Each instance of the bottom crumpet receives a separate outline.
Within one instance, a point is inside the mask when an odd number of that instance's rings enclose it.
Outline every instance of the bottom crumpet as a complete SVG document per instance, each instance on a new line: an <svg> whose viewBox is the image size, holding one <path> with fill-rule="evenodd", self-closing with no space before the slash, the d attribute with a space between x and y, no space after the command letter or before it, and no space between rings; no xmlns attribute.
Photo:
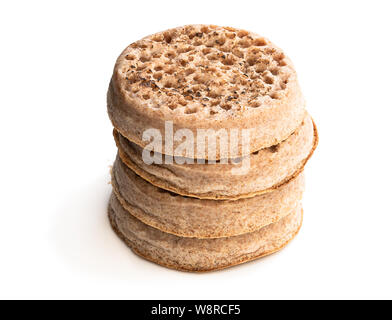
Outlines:
<svg viewBox="0 0 392 320"><path fill-rule="evenodd" d="M178 270L198 272L222 269L256 259L273 253L284 247L298 232L302 223L302 206L293 208L293 212L279 221L254 232L237 236L214 239L185 238L163 232L141 222L126 211L113 193L109 205L109 216L113 229L118 235L135 253L144 258L160 265Z"/></svg>

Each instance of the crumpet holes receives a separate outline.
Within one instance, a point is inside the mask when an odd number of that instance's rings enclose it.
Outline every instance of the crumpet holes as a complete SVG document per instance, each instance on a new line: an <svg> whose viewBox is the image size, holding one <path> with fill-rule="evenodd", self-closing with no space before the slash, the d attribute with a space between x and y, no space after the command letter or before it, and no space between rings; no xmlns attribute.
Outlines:
<svg viewBox="0 0 392 320"><path fill-rule="evenodd" d="M128 60L135 60L136 58L136 56L132 54L128 54L124 57Z"/></svg>
<svg viewBox="0 0 392 320"><path fill-rule="evenodd" d="M255 101L251 101L250 104L251 107L253 108L257 108L261 106L261 102L256 100Z"/></svg>
<svg viewBox="0 0 392 320"><path fill-rule="evenodd" d="M158 80L158 81L162 78L163 74L162 72L156 72L158 73L154 73L153 78L154 76L154 79Z"/></svg>
<svg viewBox="0 0 392 320"><path fill-rule="evenodd" d="M210 48L204 48L203 50L202 48L202 53L205 55L209 54L210 52L211 54L212 49Z"/></svg>
<svg viewBox="0 0 392 320"><path fill-rule="evenodd" d="M165 56L170 59L173 59L176 55L176 53L172 51L171 51L167 53L166 52Z"/></svg>
<svg viewBox="0 0 392 320"><path fill-rule="evenodd" d="M209 28L207 26L203 26L201 29L201 33L202 32L206 34L210 32Z"/></svg>
<svg viewBox="0 0 392 320"><path fill-rule="evenodd" d="M266 84L270 84L270 85L274 83L274 81L273 77L269 76L270 75L265 75L264 77L264 81Z"/></svg>
<svg viewBox="0 0 392 320"><path fill-rule="evenodd" d="M167 88L174 88L175 86L175 81L171 79L167 79L164 84L164 87Z"/></svg>
<svg viewBox="0 0 392 320"><path fill-rule="evenodd" d="M255 65L258 61L258 58L256 56L252 56L247 59L247 63L251 66Z"/></svg>
<svg viewBox="0 0 392 320"><path fill-rule="evenodd" d="M278 62L284 59L285 57L284 53L280 52L281 53L278 53L273 56L274 60Z"/></svg>
<svg viewBox="0 0 392 320"><path fill-rule="evenodd" d="M193 114L197 113L197 108L195 107L191 108L187 108L185 111L186 114Z"/></svg>
<svg viewBox="0 0 392 320"><path fill-rule="evenodd" d="M186 106L187 105L187 101L185 99L181 98L179 101L179 104L183 106Z"/></svg>
<svg viewBox="0 0 392 320"><path fill-rule="evenodd" d="M245 37L245 36L249 35L249 32L244 30L239 30L241 31L238 31L237 35L241 38Z"/></svg>
<svg viewBox="0 0 392 320"><path fill-rule="evenodd" d="M266 40L262 38L258 38L254 40L253 43L256 46L266 46L267 44Z"/></svg>
<svg viewBox="0 0 392 320"><path fill-rule="evenodd" d="M195 69L189 68L185 70L186 77L187 76L188 76L194 73L195 71Z"/></svg>
<svg viewBox="0 0 392 320"><path fill-rule="evenodd" d="M233 107L229 104L221 104L220 107L221 108L227 111L228 111Z"/></svg>
<svg viewBox="0 0 392 320"><path fill-rule="evenodd" d="M169 33L165 33L164 35L164 39L168 44L172 42L172 37Z"/></svg>
<svg viewBox="0 0 392 320"><path fill-rule="evenodd" d="M176 69L174 67L170 67L165 69L165 73L171 75L175 73Z"/></svg>
<svg viewBox="0 0 392 320"><path fill-rule="evenodd" d="M231 56L224 56L222 62L223 64L228 65L233 65L235 62L234 58Z"/></svg>
<svg viewBox="0 0 392 320"><path fill-rule="evenodd" d="M224 37L219 37L219 38L215 40L215 43L221 46L224 44L225 44L226 40Z"/></svg>
<svg viewBox="0 0 392 320"><path fill-rule="evenodd" d="M265 72L267 68L264 64L260 63L256 65L256 69L255 69L257 73L263 73Z"/></svg>
<svg viewBox="0 0 392 320"><path fill-rule="evenodd" d="M247 39L243 39L239 41L239 45L243 48L249 48L251 45L251 41Z"/></svg>

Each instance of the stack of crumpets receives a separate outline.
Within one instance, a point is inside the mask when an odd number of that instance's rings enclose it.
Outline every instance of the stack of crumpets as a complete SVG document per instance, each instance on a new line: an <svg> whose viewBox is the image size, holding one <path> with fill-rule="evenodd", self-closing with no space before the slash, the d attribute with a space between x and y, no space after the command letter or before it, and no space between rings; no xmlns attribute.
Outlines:
<svg viewBox="0 0 392 320"><path fill-rule="evenodd" d="M318 136L312 119L305 109L305 104L292 63L282 50L268 40L253 33L233 28L208 25L192 25L168 30L146 37L128 46L117 60L109 87L107 102L109 115L114 127L113 133L119 151L112 169L112 192L108 211L111 224L115 232L136 254L161 265L179 270L192 271L207 271L225 268L258 258L280 250L297 234L301 226L303 213L301 201L304 190L304 167L317 146Z"/></svg>

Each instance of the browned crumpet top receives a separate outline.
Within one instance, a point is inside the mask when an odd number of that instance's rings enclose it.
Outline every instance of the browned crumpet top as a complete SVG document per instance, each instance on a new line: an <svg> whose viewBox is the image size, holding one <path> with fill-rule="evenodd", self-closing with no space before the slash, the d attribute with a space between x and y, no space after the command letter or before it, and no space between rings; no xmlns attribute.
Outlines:
<svg viewBox="0 0 392 320"><path fill-rule="evenodd" d="M191 130L195 138L199 129L225 130L236 129L250 129L250 147L247 154L279 143L284 140L299 127L305 116L305 104L292 63L281 50L268 40L253 33L232 28L207 25L192 25L167 30L144 38L128 46L117 59L108 92L108 112L113 125L124 137L142 147L146 147L149 142L143 141L143 132L152 127L162 133L162 143L167 144L164 134L166 122L172 120L174 131L184 128ZM175 149L182 143L174 140L173 150L164 148L166 154L184 156L183 151ZM205 158L209 149L207 144L205 150L195 154L193 158ZM216 159L228 156L217 149ZM193 145L193 150L198 150L195 139ZM243 146L241 138L237 150Z"/></svg>
<svg viewBox="0 0 392 320"><path fill-rule="evenodd" d="M137 99L139 103L149 108L164 108L170 111L188 114L201 113L206 116L214 117L216 114L229 115L237 113L245 108L258 108L280 98L286 89L288 82L292 80L294 71L291 64L282 51L266 39L245 31L228 27L206 26L185 26L149 36L130 45L123 53L123 58L118 61L118 68L123 79L122 85L132 98Z"/></svg>

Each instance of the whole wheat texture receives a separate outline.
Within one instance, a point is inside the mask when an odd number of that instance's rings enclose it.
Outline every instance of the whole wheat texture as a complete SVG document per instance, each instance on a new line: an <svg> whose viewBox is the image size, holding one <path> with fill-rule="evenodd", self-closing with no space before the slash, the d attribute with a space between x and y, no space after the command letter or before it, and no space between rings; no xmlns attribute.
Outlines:
<svg viewBox="0 0 392 320"><path fill-rule="evenodd" d="M304 189L304 177L303 173L271 192L251 198L234 201L229 200L223 201L194 199L163 190L152 185L136 175L133 171L127 168L118 157L114 164L112 172L112 180L113 190L122 206L131 214L146 224L154 227L162 231L184 237L213 238L233 236L251 232L260 229L268 224L276 222L290 213L293 207L297 207L301 200Z"/></svg>
<svg viewBox="0 0 392 320"><path fill-rule="evenodd" d="M114 230L135 253L151 261L167 267L179 270L201 272L222 269L256 259L275 252L284 247L298 232L302 223L302 207L293 208L293 212L276 223L267 226L257 231L243 235L225 238L209 239L185 238L166 233L146 225L131 215L121 206L116 197L112 195L109 208L109 217Z"/></svg>
<svg viewBox="0 0 392 320"><path fill-rule="evenodd" d="M194 197L202 199L237 199L246 198L272 191L296 176L300 173L311 156L318 143L317 129L308 115L298 129L285 140L278 144L271 147L259 150L243 158L227 159L226 163L219 162L215 164L204 164L190 163L178 164L174 161L173 163L147 164L143 161L142 155L143 149L123 137L115 130L114 135L119 151L119 155L124 163L139 175L154 185L181 195ZM232 170L243 166L242 162L249 159L249 169L240 175L233 175Z"/></svg>

